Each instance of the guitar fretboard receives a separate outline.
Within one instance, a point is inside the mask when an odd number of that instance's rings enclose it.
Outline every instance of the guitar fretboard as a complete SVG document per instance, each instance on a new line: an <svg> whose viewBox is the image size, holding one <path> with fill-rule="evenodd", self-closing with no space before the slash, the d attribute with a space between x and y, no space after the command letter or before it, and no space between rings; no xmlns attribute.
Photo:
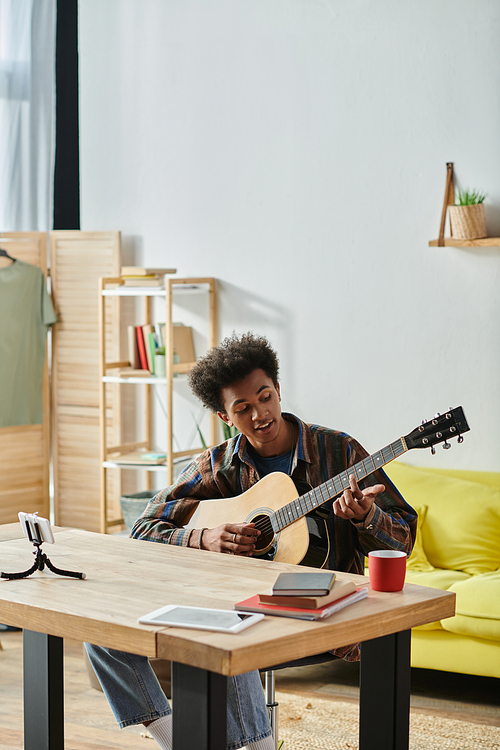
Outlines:
<svg viewBox="0 0 500 750"><path fill-rule="evenodd" d="M357 481L364 479L374 471L382 467L404 453L408 450L404 438L400 438L381 450L367 457L347 470L330 479L284 506L270 515L270 519L275 533L290 525L310 512L350 488L349 476L354 474Z"/></svg>

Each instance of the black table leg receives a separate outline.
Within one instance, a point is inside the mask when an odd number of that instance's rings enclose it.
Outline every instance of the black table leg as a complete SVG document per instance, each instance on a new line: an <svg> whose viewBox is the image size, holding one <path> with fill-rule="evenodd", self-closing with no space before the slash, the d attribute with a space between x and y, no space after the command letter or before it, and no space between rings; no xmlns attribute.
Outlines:
<svg viewBox="0 0 500 750"><path fill-rule="evenodd" d="M173 738L173 750L226 750L227 700L227 677L194 667L173 662L172 667Z"/></svg>
<svg viewBox="0 0 500 750"><path fill-rule="evenodd" d="M24 750L64 750L63 672L63 639L58 637L32 631L24 630L23 635L23 681L24 703Z"/></svg>
<svg viewBox="0 0 500 750"><path fill-rule="evenodd" d="M359 750L409 750L409 719L411 674L410 661L411 630L407 630L390 635L363 642L361 646Z"/></svg>

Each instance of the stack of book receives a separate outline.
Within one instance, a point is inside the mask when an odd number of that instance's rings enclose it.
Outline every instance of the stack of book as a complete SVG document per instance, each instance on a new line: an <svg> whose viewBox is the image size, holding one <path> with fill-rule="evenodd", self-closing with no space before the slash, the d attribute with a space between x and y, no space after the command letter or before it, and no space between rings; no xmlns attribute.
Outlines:
<svg viewBox="0 0 500 750"><path fill-rule="evenodd" d="M131 369L120 373L122 377L155 374L155 354L165 354L165 323L158 324L135 325L129 325L127 329L128 337L128 358ZM180 324L174 323L173 330L174 364L193 363L195 359L192 332L191 327Z"/></svg>
<svg viewBox="0 0 500 750"><path fill-rule="evenodd" d="M178 269L171 269L149 268L133 266L123 266L121 270L121 276L124 280L124 285L134 287L153 286L164 286L164 276L167 274L175 274Z"/></svg>
<svg viewBox="0 0 500 750"><path fill-rule="evenodd" d="M142 374L146 376L155 372L154 362L156 353L164 351L164 342L163 338L164 332L159 324L155 326L148 324L146 325L130 325L127 327L128 339L128 359L134 375Z"/></svg>
<svg viewBox="0 0 500 750"><path fill-rule="evenodd" d="M253 596L234 605L234 609L243 612L255 612L284 617L289 617L306 620L320 620L347 606L363 599L368 595L368 587L357 587L353 581L337 579L334 572L318 571L317 573L301 572L280 574L272 590Z"/></svg>

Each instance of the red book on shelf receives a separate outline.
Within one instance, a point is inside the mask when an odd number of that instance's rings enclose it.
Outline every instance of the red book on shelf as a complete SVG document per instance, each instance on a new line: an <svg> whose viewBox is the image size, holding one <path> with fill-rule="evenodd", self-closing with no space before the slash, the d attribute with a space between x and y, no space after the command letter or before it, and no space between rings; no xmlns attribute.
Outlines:
<svg viewBox="0 0 500 750"><path fill-rule="evenodd" d="M141 368L145 370L149 370L147 356L146 352L144 339L142 326L135 326L137 341L140 362Z"/></svg>

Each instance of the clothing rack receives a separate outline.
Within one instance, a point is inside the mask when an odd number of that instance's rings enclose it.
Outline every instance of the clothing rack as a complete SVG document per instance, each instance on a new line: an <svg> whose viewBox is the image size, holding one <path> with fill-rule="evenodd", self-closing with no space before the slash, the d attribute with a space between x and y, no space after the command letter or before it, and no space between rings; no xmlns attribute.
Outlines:
<svg viewBox="0 0 500 750"><path fill-rule="evenodd" d="M49 387L48 362L46 356L43 375L43 424L11 426L0 428L0 453L3 465L10 468L0 473L0 524L17 522L19 509L30 513L39 512L39 516L48 517L50 512L49 483L50 435L49 426ZM0 257L6 257L12 260L20 260L40 268L47 278L47 232L0 232Z"/></svg>

